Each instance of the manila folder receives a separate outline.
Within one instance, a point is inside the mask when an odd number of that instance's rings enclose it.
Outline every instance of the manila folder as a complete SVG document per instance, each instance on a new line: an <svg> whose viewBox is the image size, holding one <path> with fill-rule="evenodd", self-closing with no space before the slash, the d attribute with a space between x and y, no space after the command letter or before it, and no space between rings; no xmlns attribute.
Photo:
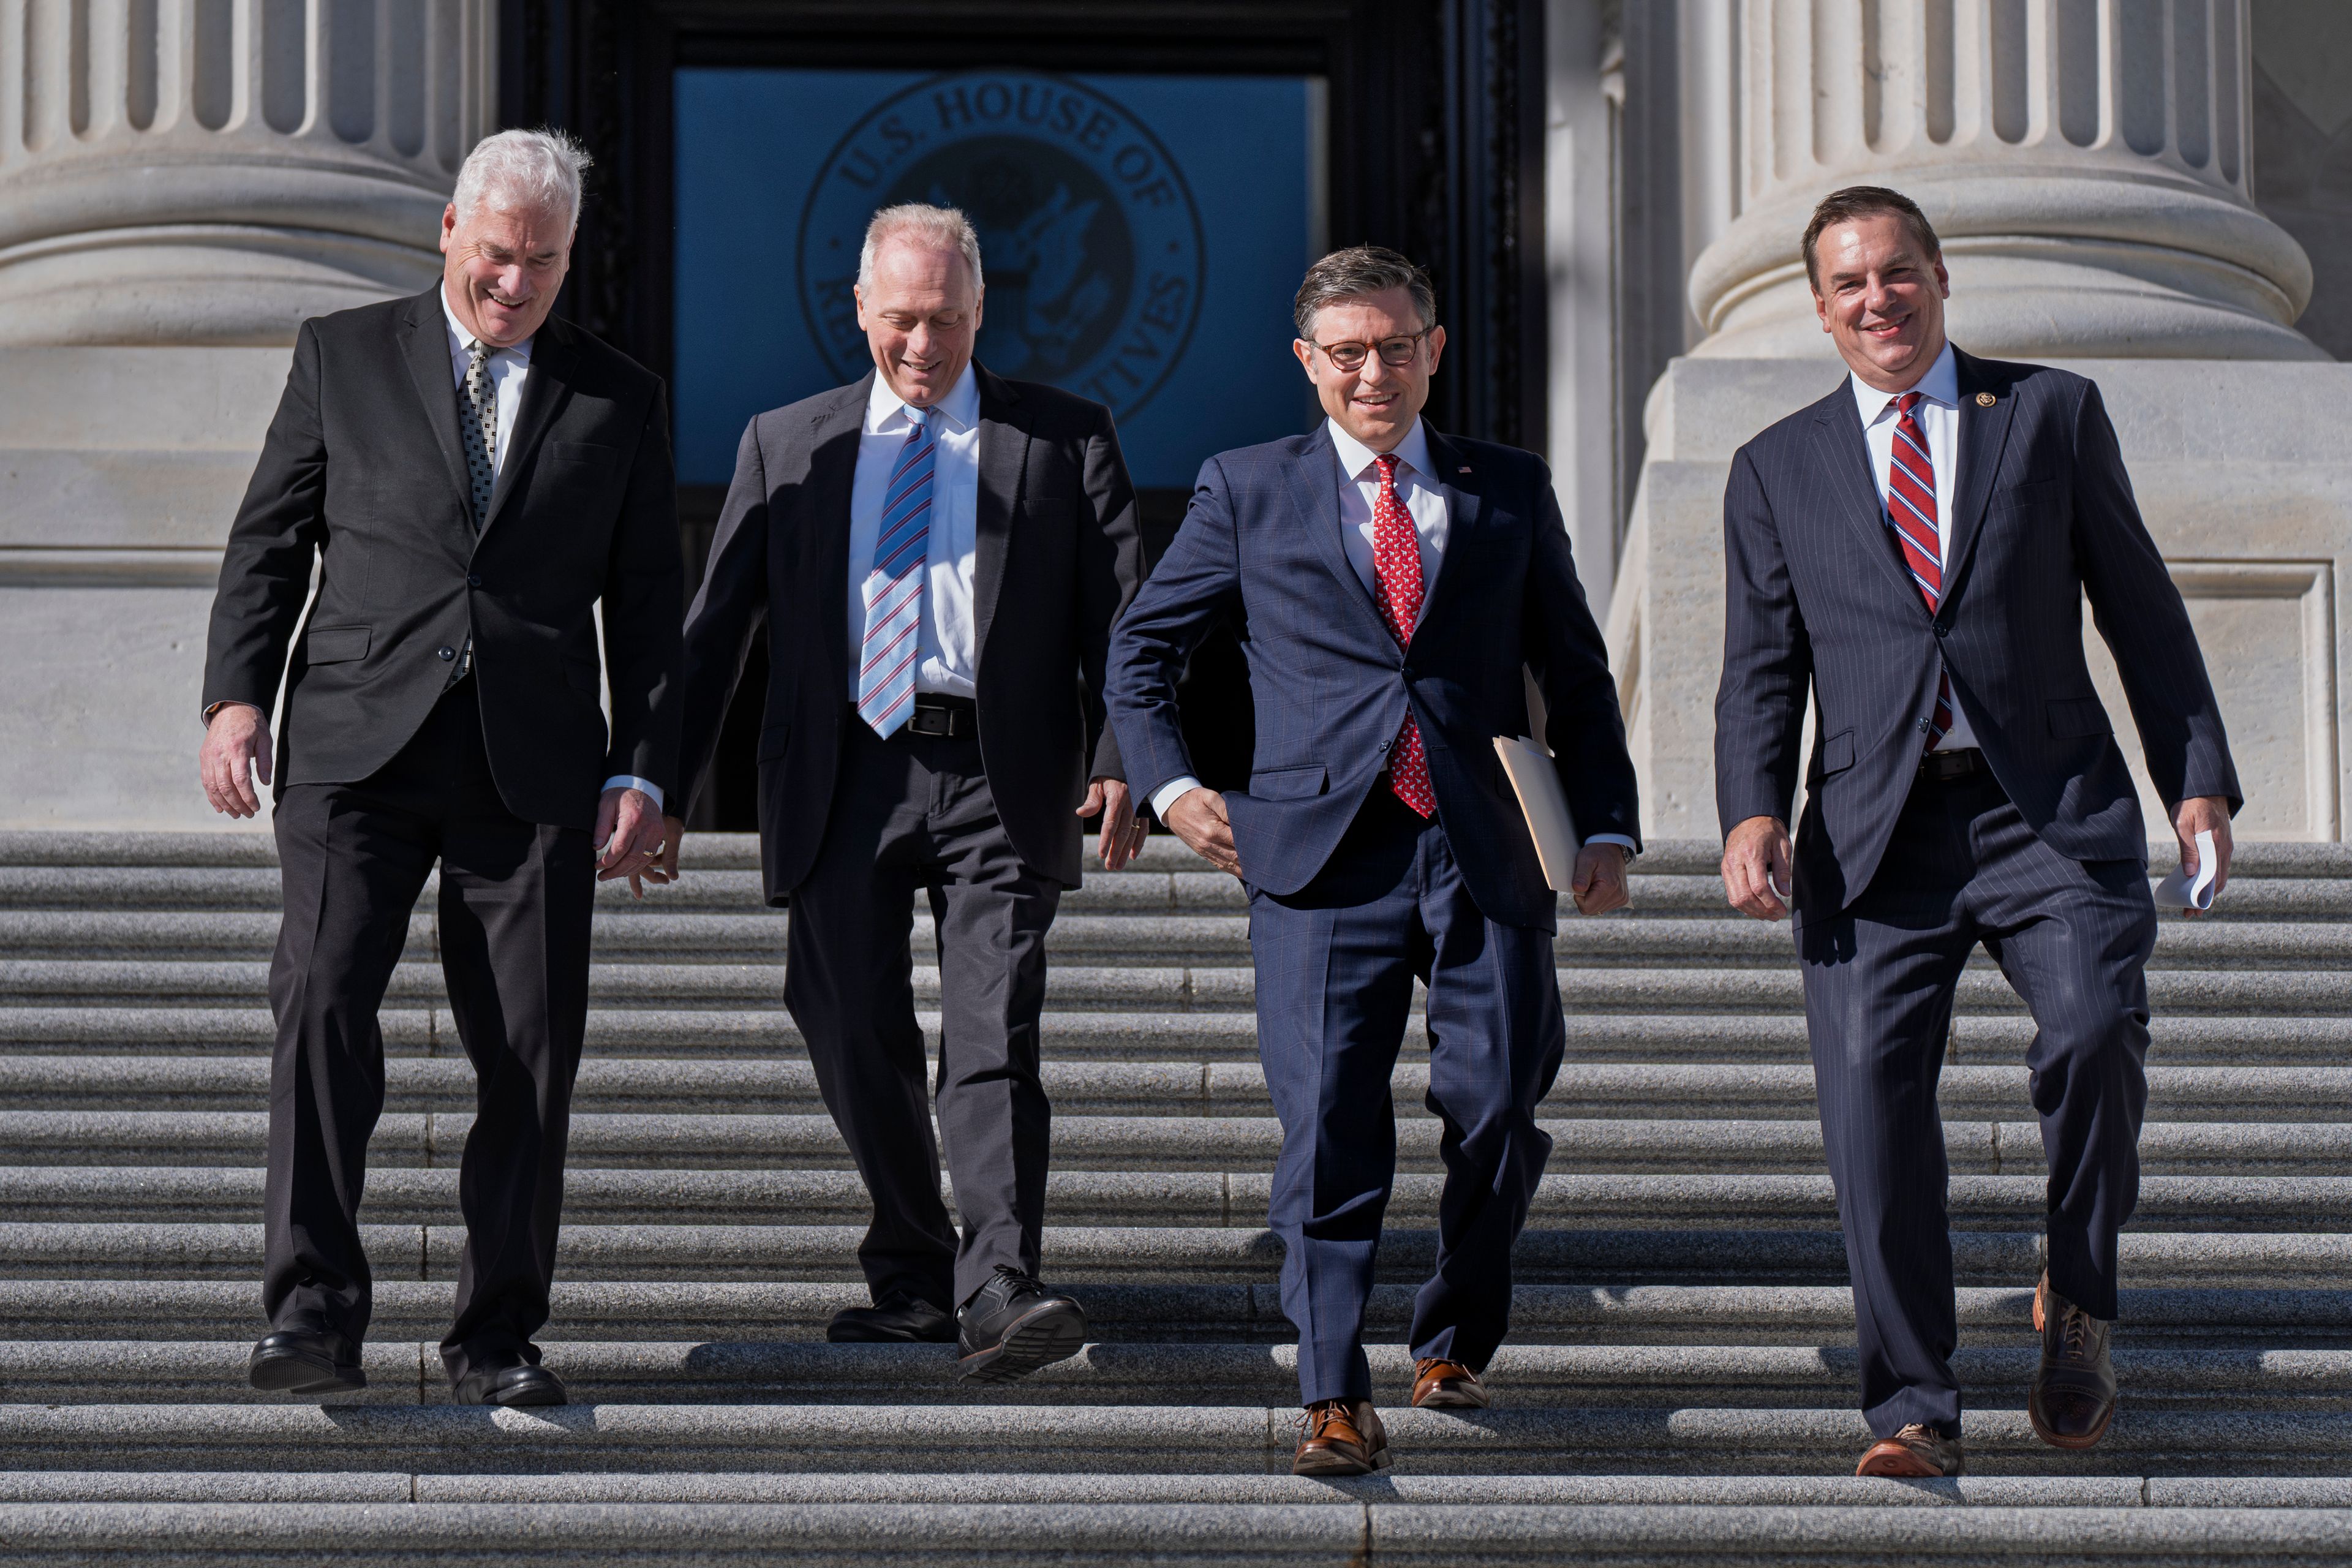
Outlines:
<svg viewBox="0 0 2352 1568"><path fill-rule="evenodd" d="M1494 745L1517 796L1546 880L1555 891L1570 892L1580 843L1552 756L1531 739L1496 736Z"/></svg>

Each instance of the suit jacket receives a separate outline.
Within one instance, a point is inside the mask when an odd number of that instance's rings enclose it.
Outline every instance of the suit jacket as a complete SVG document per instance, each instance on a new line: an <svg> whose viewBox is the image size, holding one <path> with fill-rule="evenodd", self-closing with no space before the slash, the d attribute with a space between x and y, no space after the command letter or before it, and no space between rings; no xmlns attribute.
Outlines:
<svg viewBox="0 0 2352 1568"><path fill-rule="evenodd" d="M2058 852L2083 861L2143 858L2147 837L2135 788L2084 658L2080 605L2085 596L2116 659L2158 792L2168 802L2205 795L2242 800L2221 717L2184 604L2138 514L2113 427L2093 381L2053 368L1956 354L1960 391L1956 477L1940 606L1931 616L1886 524L1850 384L1765 430L1735 454L1725 500L1727 604L1724 669L1717 704L1717 783L1721 825L1790 812L1808 682L1817 709L1806 817L1797 837L1797 913L1834 914L1870 886L1916 776L1942 662L1991 771L2025 819Z"/></svg>
<svg viewBox="0 0 2352 1568"><path fill-rule="evenodd" d="M1006 381L975 365L981 401L974 565L976 700L982 764L998 812L1019 856L1033 870L1074 888L1080 883L1080 827L1075 816L1090 778L1124 779L1118 752L1104 723L1101 693L1110 626L1143 576L1138 508L1108 408L1045 384ZM846 603L851 495L872 374L856 383L757 416L747 428L686 637L685 779L697 789L709 770L725 712L756 628L769 626L769 683L758 748L759 806L766 895L780 904L807 875L826 828L844 730L853 714Z"/></svg>
<svg viewBox="0 0 2352 1568"><path fill-rule="evenodd" d="M1550 926L1558 908L1492 740L1528 732L1526 670L1544 698L1546 732L1580 833L1619 832L1639 843L1637 788L1603 643L1582 594L1547 468L1537 457L1510 447L1426 432L1449 510L1448 543L1411 646L1400 649L1343 546L1339 460L1324 425L1305 436L1218 455L1203 465L1185 522L1118 629L1112 658L1109 708L1139 796L1193 770L1179 724L1175 686L1190 650L1222 619L1235 624L1245 653L1255 712L1255 747L1248 790L1223 795L1244 879L1276 895L1299 891L1326 864L1382 771L1409 710L1420 725L1441 820L1474 900L1488 918L1519 926Z"/></svg>
<svg viewBox="0 0 2352 1568"><path fill-rule="evenodd" d="M519 817L549 825L591 827L604 778L634 773L670 790L676 777L677 659L684 589L665 390L659 378L584 331L551 317L533 338L530 365L487 520L475 531L439 284L419 295L308 320L299 330L289 381L228 541L210 627L204 705L237 700L270 712L284 669L288 701L278 742L276 784L357 782L391 760L436 705L469 634L489 761L503 799ZM599 704L598 604L611 725ZM317 598L296 640L315 558L320 563Z"/></svg>

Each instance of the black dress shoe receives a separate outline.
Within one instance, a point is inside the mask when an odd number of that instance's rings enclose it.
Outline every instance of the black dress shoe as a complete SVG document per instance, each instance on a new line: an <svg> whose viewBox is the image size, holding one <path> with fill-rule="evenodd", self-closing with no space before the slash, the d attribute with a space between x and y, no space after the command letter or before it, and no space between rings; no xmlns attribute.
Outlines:
<svg viewBox="0 0 2352 1568"><path fill-rule="evenodd" d="M367 1387L358 1344L339 1332L280 1329L259 1340L249 1357L248 1379L256 1389L307 1395L320 1395L359 1391Z"/></svg>
<svg viewBox="0 0 2352 1568"><path fill-rule="evenodd" d="M2034 1325L2042 1334L2042 1356L2029 1388L2028 1411L2032 1428L2048 1445L2067 1449L2084 1449L2095 1446L2111 1424L2118 1401L2118 1387L2111 1358L2111 1322L2095 1318L2053 1289L2045 1272L2038 1287L2033 1311Z"/></svg>
<svg viewBox="0 0 2352 1568"><path fill-rule="evenodd" d="M522 1407L561 1406L568 1403L566 1392L558 1376L547 1368L523 1361L520 1355L510 1352L488 1359L455 1384L456 1398L459 1404Z"/></svg>
<svg viewBox="0 0 2352 1568"><path fill-rule="evenodd" d="M956 1322L945 1310L918 1297L892 1291L873 1306L845 1308L835 1314L827 1326L826 1338L830 1342L949 1342L956 1338Z"/></svg>
<svg viewBox="0 0 2352 1568"><path fill-rule="evenodd" d="M1082 1310L1071 1298L1048 1292L1037 1280L1000 1264L993 1276L960 1311L960 1376L983 1383L1007 1383L1076 1352L1085 1342L1087 1324Z"/></svg>

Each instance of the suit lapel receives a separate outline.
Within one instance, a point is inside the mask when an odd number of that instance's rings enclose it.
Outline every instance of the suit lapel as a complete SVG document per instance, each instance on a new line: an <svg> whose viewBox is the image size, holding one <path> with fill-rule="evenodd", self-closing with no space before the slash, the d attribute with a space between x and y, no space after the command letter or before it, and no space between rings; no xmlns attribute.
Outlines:
<svg viewBox="0 0 2352 1568"><path fill-rule="evenodd" d="M1339 580L1343 596L1359 606L1385 641L1390 636L1377 604L1346 555L1339 485L1342 482L1338 456L1326 425L1318 425L1299 462L1288 466L1286 479L1294 503L1310 537L1333 576Z"/></svg>
<svg viewBox="0 0 2352 1568"><path fill-rule="evenodd" d="M1424 422L1425 437L1432 462L1447 506L1447 541L1437 568L1436 580L1428 591L1415 635L1460 597L1459 581L1476 575L1469 554L1476 549L1486 513L1479 487L1483 479L1463 461L1461 452Z"/></svg>
<svg viewBox="0 0 2352 1568"><path fill-rule="evenodd" d="M873 372L843 390L830 406L814 416L810 432L809 504L800 532L804 547L817 557L807 579L813 584L824 636L821 639L834 692L847 690L847 632L848 552L852 495L864 420L873 381Z"/></svg>
<svg viewBox="0 0 2352 1568"><path fill-rule="evenodd" d="M1979 537L2003 454L2016 399L2009 385L1990 374L1980 361L1954 350L1959 395L1955 461L1958 465L1950 533L1946 552L1943 606L1949 607ZM1979 401L1979 393L1992 394L1990 405Z"/></svg>
<svg viewBox="0 0 2352 1568"><path fill-rule="evenodd" d="M1836 392L1818 404L1814 437L1822 469L1830 483L1836 508L1853 534L1864 556L1874 563L1893 590L1923 616L1928 612L1918 587L1900 556L1900 548L1888 526L1850 384L1842 382Z"/></svg>
<svg viewBox="0 0 2352 1568"><path fill-rule="evenodd" d="M404 321L404 357L429 428L442 455L452 485L462 504L471 508L470 489L464 458L460 449L455 374L439 293L438 282L413 300Z"/></svg>
<svg viewBox="0 0 2352 1568"><path fill-rule="evenodd" d="M977 486L975 501L974 628L975 668L984 652L1004 577L1013 517L1021 499L1031 436L1020 413L1018 389L974 363L980 396Z"/></svg>
<svg viewBox="0 0 2352 1568"><path fill-rule="evenodd" d="M533 337L530 360L507 450L500 457L488 513L482 521L481 532L487 535L539 445L570 398L575 358L567 326L551 316Z"/></svg>

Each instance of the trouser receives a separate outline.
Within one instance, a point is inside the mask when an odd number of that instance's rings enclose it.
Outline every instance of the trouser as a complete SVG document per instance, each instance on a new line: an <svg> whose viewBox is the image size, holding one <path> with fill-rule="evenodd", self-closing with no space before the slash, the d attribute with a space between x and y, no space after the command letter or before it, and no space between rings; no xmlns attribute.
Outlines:
<svg viewBox="0 0 2352 1568"><path fill-rule="evenodd" d="M898 733L884 741L853 713L845 723L837 781L818 859L791 897L785 1003L805 1040L821 1093L868 1190L874 1215L858 1256L875 1300L903 1293L950 1310L974 1295L1000 1265L1037 1274L1050 1144L1050 1107L1040 1079L1040 1022L1045 986L1045 942L1062 889L1024 864L997 815L975 737ZM934 918L941 1022L934 1137L922 1032L916 1019L909 945L914 892L925 891ZM960 1245L939 1185L942 1147L963 1229Z"/></svg>
<svg viewBox="0 0 2352 1568"><path fill-rule="evenodd" d="M1824 1140L1849 1257L1859 1341L1862 1407L1880 1436L1916 1422L1958 1436L1962 1399L1949 1361L1958 1335L1947 1209L1948 1167L1936 1096L1958 981L1979 941L1995 958L2037 1024L2026 1059L2047 1161L2047 1260L2053 1288L2096 1318L2117 1316L2117 1235L2137 1203L2148 1014L2143 969L2155 938L2156 918L2141 860L2078 863L2044 845L1986 771L1948 782L1922 779L1909 795L1884 859L1861 899L1832 917L1799 919L1797 935Z"/></svg>
<svg viewBox="0 0 2352 1568"><path fill-rule="evenodd" d="M457 1033L478 1075L475 1118L461 1157L458 1198L467 1234L458 1265L455 1319L441 1350L453 1381L490 1354L539 1359L530 1337L546 1322L558 1234L570 1100L584 1035L595 858L587 831L525 822L505 808L491 775L472 680L453 687L394 760L361 783L289 785L275 812L286 908L269 982L276 1023L265 1211L264 1308L273 1326L364 1337L371 1315L371 1275L358 1230L368 1142L383 1106L384 1069L377 1016L425 880L439 861L438 942Z"/></svg>
<svg viewBox="0 0 2352 1568"><path fill-rule="evenodd" d="M1435 1272L1416 1295L1410 1334L1412 1352L1483 1368L1507 1332L1512 1289L1510 1256L1552 1145L1535 1118L1560 1065L1565 1041L1550 929L1508 926L1485 918L1469 895L1443 826L1422 819L1378 785L1321 872L1296 895L1250 892L1260 1053L1284 1140L1274 1179L1269 1223L1283 1240L1282 1300L1298 1332L1302 1402L1370 1397L1370 1373L1360 1338L1396 1158L1391 1078L1408 1022L1416 975L1426 984L1431 1069L1426 1106L1441 1121L1442 1188Z"/></svg>

